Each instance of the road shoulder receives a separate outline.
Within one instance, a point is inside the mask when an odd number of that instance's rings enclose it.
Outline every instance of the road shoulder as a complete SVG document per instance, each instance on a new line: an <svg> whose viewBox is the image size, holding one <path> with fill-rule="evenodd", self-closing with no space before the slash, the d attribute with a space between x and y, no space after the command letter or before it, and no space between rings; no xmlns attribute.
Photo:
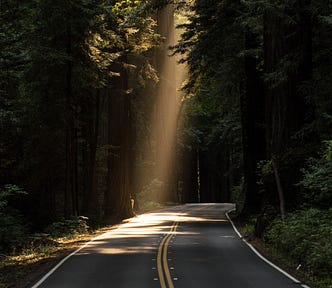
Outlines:
<svg viewBox="0 0 332 288"><path fill-rule="evenodd" d="M290 263L280 255L279 255L270 248L268 244L263 241L263 239L256 237L253 232L250 228L249 219L240 218L236 213L232 211L228 215L230 219L233 223L234 227L238 232L240 237L250 246L255 250L264 258L273 265L284 272L289 275L291 279L293 278L299 282L305 288L316 288L310 282L310 287L303 283L308 283L311 281L305 275L298 270L296 266Z"/></svg>

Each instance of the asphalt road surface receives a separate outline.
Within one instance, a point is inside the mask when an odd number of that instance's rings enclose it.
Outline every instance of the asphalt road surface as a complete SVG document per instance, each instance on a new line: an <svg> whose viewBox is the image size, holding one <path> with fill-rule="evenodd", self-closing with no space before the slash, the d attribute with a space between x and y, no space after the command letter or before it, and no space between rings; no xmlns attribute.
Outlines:
<svg viewBox="0 0 332 288"><path fill-rule="evenodd" d="M107 288L111 287L140 288L215 288L294 288L302 286L296 280L288 277L264 261L251 250L245 242L241 240L224 214L235 207L231 204L188 204L164 209L153 213L144 214L134 218L114 229L97 237L91 241L83 248L65 259L46 275L39 280L32 288Z"/></svg>

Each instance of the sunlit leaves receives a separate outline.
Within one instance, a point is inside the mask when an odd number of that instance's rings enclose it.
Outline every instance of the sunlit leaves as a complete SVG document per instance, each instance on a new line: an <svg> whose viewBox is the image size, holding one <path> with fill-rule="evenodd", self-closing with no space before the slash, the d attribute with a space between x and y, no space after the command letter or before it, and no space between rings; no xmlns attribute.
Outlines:
<svg viewBox="0 0 332 288"><path fill-rule="evenodd" d="M136 12L136 11L140 11L140 8L143 3L147 1L131 0L123 0L121 1L117 1L113 7L112 8L113 13L114 13L118 16L126 17L127 16Z"/></svg>
<svg viewBox="0 0 332 288"><path fill-rule="evenodd" d="M229 138L235 139L239 139L239 111L237 110L239 106L240 85L242 76L241 71L242 63L239 55L243 48L243 41L240 24L237 18L236 6L228 1L197 1L191 8L188 14L188 20L180 26L184 31L182 38L179 44L175 46L175 51L183 56L182 62L187 62L189 69L189 79L184 87L188 96L196 96L197 99L188 101L188 105L197 107L194 110L188 107L187 113L190 113L197 122L195 122L201 133L193 133L196 135L202 134L198 137L205 138L200 140L207 145L227 142Z"/></svg>
<svg viewBox="0 0 332 288"><path fill-rule="evenodd" d="M115 5L112 7L112 11L117 17L118 28L120 32L124 37L127 45L130 52L136 54L141 54L159 44L160 38L155 32L156 28L156 21L147 13L149 12L148 1L125 0L123 1L117 1Z"/></svg>

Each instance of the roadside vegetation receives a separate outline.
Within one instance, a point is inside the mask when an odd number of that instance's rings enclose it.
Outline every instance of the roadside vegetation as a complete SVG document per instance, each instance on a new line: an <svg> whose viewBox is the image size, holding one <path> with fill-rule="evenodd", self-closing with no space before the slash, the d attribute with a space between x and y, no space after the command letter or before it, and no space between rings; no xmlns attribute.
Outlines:
<svg viewBox="0 0 332 288"><path fill-rule="evenodd" d="M96 229L92 229L88 226L86 217L77 217L69 219L59 219L38 232L32 232L30 225L19 211L11 207L9 203L19 194L26 194L23 190L16 186L12 185L6 185L0 192L0 288L19 287L26 287L27 283L34 280L46 269L50 269L60 257L62 257L70 251L75 248L83 241L99 231Z"/></svg>
<svg viewBox="0 0 332 288"><path fill-rule="evenodd" d="M332 187L331 183L332 167L332 141L326 141L324 149L319 158L310 158L307 162L307 166L303 171L303 179L297 184L304 189L304 196L306 201L302 208L287 213L285 219L281 219L280 215L271 207L261 214L251 216L239 221L243 235L259 250L268 257L270 257L286 270L314 288L332 288L332 278L331 274L332 268L332 210L331 206L332 196ZM234 192L236 197L237 190L235 188ZM241 208L241 201L239 201L239 208Z"/></svg>
<svg viewBox="0 0 332 288"><path fill-rule="evenodd" d="M332 200L332 141L326 141L325 146L319 158L309 158L307 168L303 169L303 179L298 185L303 186L304 192L305 203L302 209L289 213L284 221L280 219L275 219L267 230L265 235L265 239L274 254L280 255L290 263L316 287L323 288L332 288L332 277L331 273L332 269L332 210L331 206Z"/></svg>
<svg viewBox="0 0 332 288"><path fill-rule="evenodd" d="M331 225L332 217L332 209L327 210L323 210L315 208L305 208L287 214L286 220L282 221L279 217L275 218L266 230L262 238L258 237L255 232L255 227L260 215L252 215L246 219L235 216L234 220L241 233L260 253L280 267L304 283L312 288L332 288L331 266L332 260L331 248L332 238L332 229Z"/></svg>
<svg viewBox="0 0 332 288"><path fill-rule="evenodd" d="M92 237L93 232L85 234L77 234L59 238L54 238L45 234L32 236L33 240L30 244L25 246L18 250L7 252L0 255L0 288L9 288L14 287L16 288L27 287L28 284L32 284L40 278L44 274L56 265L57 262L75 249L76 249L85 241Z"/></svg>
<svg viewBox="0 0 332 288"><path fill-rule="evenodd" d="M14 185L7 185L0 190L0 288L21 287L27 287L27 283L32 283L49 270L61 259L82 245L96 235L114 227L106 224L99 224L99 226L90 225L88 218L83 216L71 217L70 219L60 218L45 227L37 232L31 229L31 225L19 210L13 208L10 204L17 196L21 196L27 194L24 190ZM160 186L153 184L146 188L139 194L136 213L143 213L164 207L156 200L148 200L150 194Z"/></svg>
<svg viewBox="0 0 332 288"><path fill-rule="evenodd" d="M309 284L313 287L322 288L332 288L332 278L331 274L332 268L332 209L327 210L323 210L315 208L308 208L290 213L284 221L279 219L275 220L267 231L265 236L265 240L273 257L281 258L286 263L288 267L292 267L300 277L305 279L305 282Z"/></svg>

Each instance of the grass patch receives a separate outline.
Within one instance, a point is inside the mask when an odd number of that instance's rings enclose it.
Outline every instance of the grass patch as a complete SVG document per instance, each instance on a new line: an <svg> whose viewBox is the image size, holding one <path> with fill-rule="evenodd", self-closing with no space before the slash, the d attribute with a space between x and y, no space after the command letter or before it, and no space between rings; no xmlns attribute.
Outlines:
<svg viewBox="0 0 332 288"><path fill-rule="evenodd" d="M0 254L0 288L23 288L33 284L60 261L63 258L97 235L105 232L117 226L116 225L93 229L89 228L86 223L86 218L80 217L76 219L66 220L60 220L52 224L45 229L48 233L40 233L27 236L27 242L22 249L13 249L9 252Z"/></svg>
<svg viewBox="0 0 332 288"><path fill-rule="evenodd" d="M45 273L51 269L58 261L64 257L94 236L98 232L93 232L87 234L77 235L66 238L64 237L56 239L52 239L52 242L44 243L38 245L22 249L20 252L13 252L7 255L2 253L0 256L0 288L20 288L27 287L28 284L32 285L36 281Z"/></svg>

